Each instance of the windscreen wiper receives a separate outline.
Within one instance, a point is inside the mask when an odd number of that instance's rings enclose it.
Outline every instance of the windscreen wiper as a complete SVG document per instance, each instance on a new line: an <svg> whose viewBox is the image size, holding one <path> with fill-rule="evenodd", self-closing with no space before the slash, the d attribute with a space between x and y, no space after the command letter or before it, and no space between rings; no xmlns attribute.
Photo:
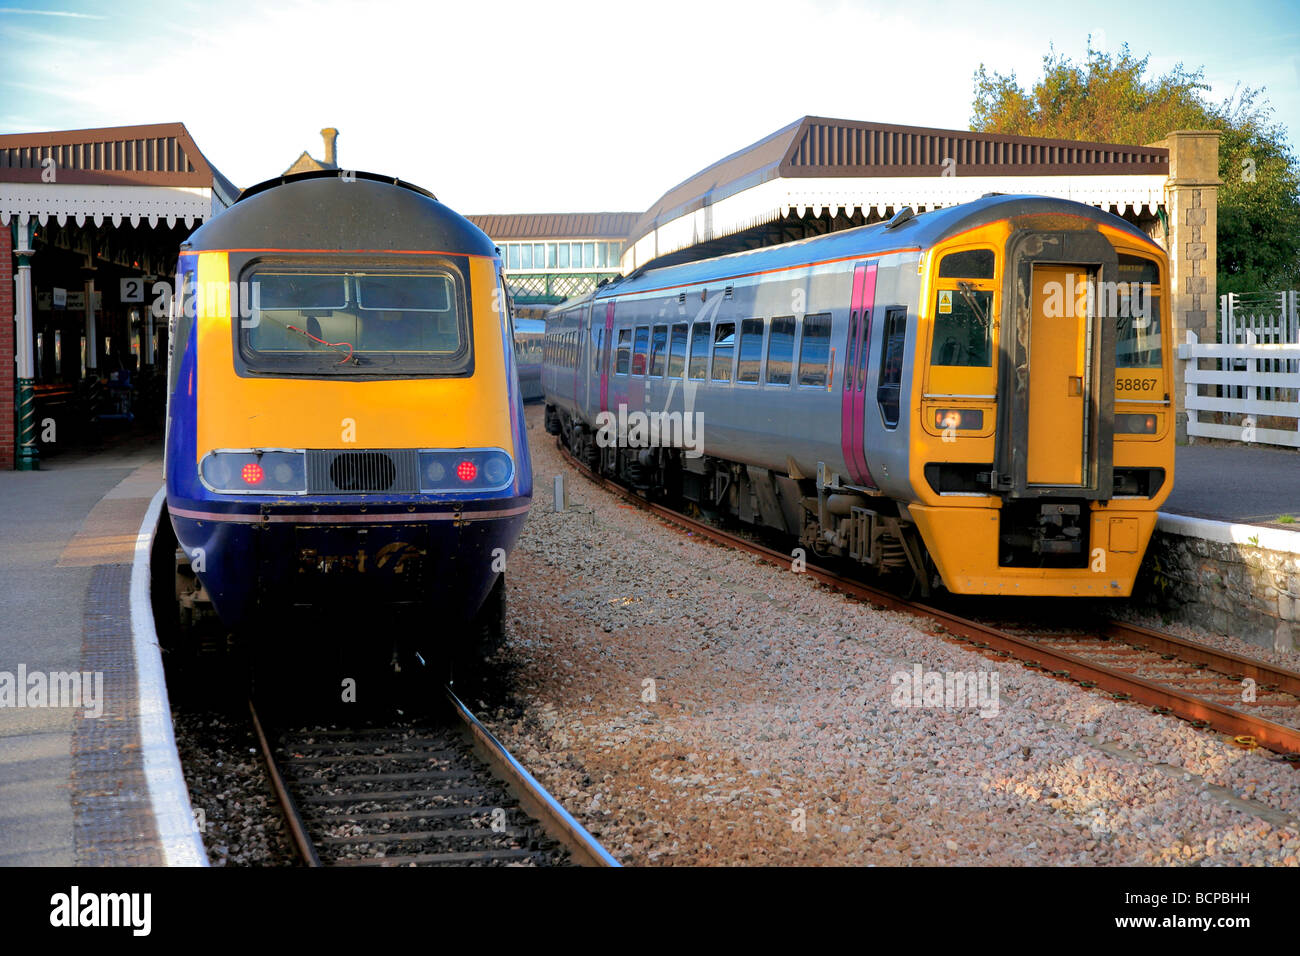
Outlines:
<svg viewBox="0 0 1300 956"><path fill-rule="evenodd" d="M354 355L353 345L346 342L329 342L308 332L303 329L293 325L287 325L288 330L298 333L337 352L342 347L348 349L345 355L337 364L351 363L353 365L360 365L360 359Z"/></svg>

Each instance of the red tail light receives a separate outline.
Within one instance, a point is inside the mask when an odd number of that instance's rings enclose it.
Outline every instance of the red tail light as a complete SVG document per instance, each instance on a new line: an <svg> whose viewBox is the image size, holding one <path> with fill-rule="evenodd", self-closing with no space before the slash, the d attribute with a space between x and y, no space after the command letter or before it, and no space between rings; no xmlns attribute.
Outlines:
<svg viewBox="0 0 1300 956"><path fill-rule="evenodd" d="M244 482L249 485L255 485L260 483L264 477L264 472L261 466L253 461L244 465L241 472L241 476Z"/></svg>
<svg viewBox="0 0 1300 956"><path fill-rule="evenodd" d="M478 469L476 465L470 460L462 460L457 466L456 471L457 477L464 482L471 482L476 478Z"/></svg>

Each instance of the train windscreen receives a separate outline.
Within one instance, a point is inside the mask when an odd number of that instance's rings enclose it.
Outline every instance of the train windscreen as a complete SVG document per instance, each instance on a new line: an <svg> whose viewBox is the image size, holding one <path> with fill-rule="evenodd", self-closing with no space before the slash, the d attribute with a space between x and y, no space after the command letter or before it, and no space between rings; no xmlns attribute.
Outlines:
<svg viewBox="0 0 1300 956"><path fill-rule="evenodd" d="M252 288L246 314L238 317L241 357L249 370L300 373L363 374L377 372L399 372L405 374L466 374L469 366L470 335L460 302L456 277L449 272L405 273L318 270L300 271L257 269L247 279Z"/></svg>

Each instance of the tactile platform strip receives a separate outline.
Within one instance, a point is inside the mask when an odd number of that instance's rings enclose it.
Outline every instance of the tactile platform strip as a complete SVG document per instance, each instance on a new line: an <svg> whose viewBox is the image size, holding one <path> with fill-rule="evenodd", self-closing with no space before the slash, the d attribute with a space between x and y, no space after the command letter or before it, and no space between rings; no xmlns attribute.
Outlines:
<svg viewBox="0 0 1300 956"><path fill-rule="evenodd" d="M138 715L138 693L128 599L131 573L130 564L97 565L94 570L85 604L81 670L103 673L103 714L92 718L78 710L72 745L72 798L76 862L83 866L163 865L166 861L159 840L143 768Z"/></svg>

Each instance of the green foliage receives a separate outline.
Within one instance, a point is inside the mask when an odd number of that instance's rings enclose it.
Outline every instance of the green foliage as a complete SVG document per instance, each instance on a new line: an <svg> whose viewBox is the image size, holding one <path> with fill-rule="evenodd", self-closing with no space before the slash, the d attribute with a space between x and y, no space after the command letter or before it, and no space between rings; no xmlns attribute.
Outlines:
<svg viewBox="0 0 1300 956"><path fill-rule="evenodd" d="M990 72L982 63L976 73L971 130L1132 145L1146 145L1164 139L1171 130L1214 129L1221 130L1218 214L1218 292L1270 291L1300 286L1300 166L1288 147L1283 126L1272 121L1272 110L1260 89L1240 88L1221 103L1207 102L1203 68L1189 71L1180 63L1161 76L1147 77L1148 56L1137 58L1126 45L1116 55L1090 48L1082 64L1051 50L1043 59L1043 77L1026 92L1013 74Z"/></svg>

